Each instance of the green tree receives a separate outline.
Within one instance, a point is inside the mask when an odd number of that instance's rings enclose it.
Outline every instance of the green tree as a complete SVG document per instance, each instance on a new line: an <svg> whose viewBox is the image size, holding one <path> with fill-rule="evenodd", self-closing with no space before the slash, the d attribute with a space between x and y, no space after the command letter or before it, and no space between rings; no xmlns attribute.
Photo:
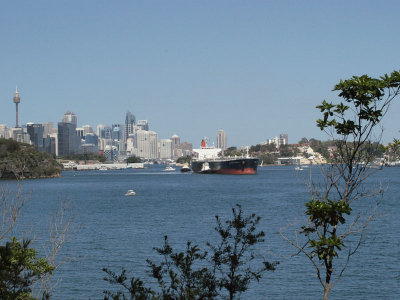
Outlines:
<svg viewBox="0 0 400 300"><path fill-rule="evenodd" d="M210 253L201 251L198 246L188 242L184 252L175 252L169 244L166 236L164 240L164 247L154 249L162 258L161 262L157 263L147 260L153 278L157 281L160 291L158 292L144 286L143 281L138 278L132 277L129 281L124 268L119 276L107 268L102 270L109 275L104 279L114 285L120 286L124 290L113 292L108 290L104 291L105 299L164 299L178 300L195 299L210 299L225 298L221 291L226 291L230 299L238 299L240 294L247 290L251 281L260 279L265 270L274 270L277 262L270 263L262 259L257 261L260 266L256 268L256 256L254 252L255 245L264 242L264 232L256 230L260 218L254 214L245 217L239 205L232 209L233 218L224 222L216 215L217 225L215 229L220 238L220 242L215 245L207 242L207 246L211 249Z"/></svg>
<svg viewBox="0 0 400 300"><path fill-rule="evenodd" d="M241 151L236 148L238 147L231 147L227 148L224 152L224 155L227 156L241 156L242 154L242 152Z"/></svg>
<svg viewBox="0 0 400 300"><path fill-rule="evenodd" d="M133 155L129 157L124 161L127 163L140 163L143 161L140 158L134 155Z"/></svg>
<svg viewBox="0 0 400 300"><path fill-rule="evenodd" d="M256 257L254 250L254 245L264 242L265 233L256 229L261 217L252 214L248 216L244 216L241 206L238 204L236 208L232 208L233 219L222 222L220 218L216 216L217 225L214 230L220 235L220 243L216 245L206 243L211 249L211 258L213 263L214 273L217 279L217 283L219 287L227 290L230 300L237 299L239 295L247 290L249 285L252 280L259 280L263 272L269 270L274 270L278 262L271 263L263 259L261 268L255 268L252 262Z"/></svg>
<svg viewBox="0 0 400 300"><path fill-rule="evenodd" d="M366 75L342 81L334 87L333 91L337 92L344 101L337 104L329 103L325 100L317 107L324 116L317 120L317 126L326 132L335 143L337 150L332 158L332 164L322 167L320 176L311 180L308 185L312 199L306 205L306 215L309 222L296 231L295 239L289 239L281 230L282 236L293 245L311 261L316 270L317 276L324 290L323 299L328 299L331 290L341 278L349 263L351 258L358 250L367 226L374 216L379 202L375 203L370 214L366 215L358 213L354 216L355 210L353 206L353 201L371 199L383 195L383 191L380 186L366 185L365 180L378 170L367 167L369 163L373 162L375 148L379 147L379 143L372 143L371 139L377 135L378 125L387 111L393 99L399 94L400 80L400 72L394 71L389 75L385 75L379 78L372 78ZM343 253L345 259L339 260L339 253ZM305 238L302 242L297 233Z"/></svg>
<svg viewBox="0 0 400 300"><path fill-rule="evenodd" d="M301 144L305 144L309 143L308 139L305 137L304 137L297 143L301 145Z"/></svg>
<svg viewBox="0 0 400 300"><path fill-rule="evenodd" d="M191 156L186 156L182 157L179 157L176 162L181 164L186 163L190 163L191 161Z"/></svg>
<svg viewBox="0 0 400 300"><path fill-rule="evenodd" d="M35 299L32 295L32 285L37 281L47 274L51 274L55 267L48 263L46 259L38 257L35 249L29 247L30 241L19 242L16 238L11 238L11 241L0 247L0 299L8 300L9 299Z"/></svg>

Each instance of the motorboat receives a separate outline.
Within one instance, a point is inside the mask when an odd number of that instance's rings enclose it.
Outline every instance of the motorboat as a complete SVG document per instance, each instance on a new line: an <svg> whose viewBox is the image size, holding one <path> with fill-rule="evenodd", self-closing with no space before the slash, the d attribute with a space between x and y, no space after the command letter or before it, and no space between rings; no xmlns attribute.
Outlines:
<svg viewBox="0 0 400 300"><path fill-rule="evenodd" d="M297 166L295 169L296 171L300 171L304 170L301 166Z"/></svg>
<svg viewBox="0 0 400 300"><path fill-rule="evenodd" d="M167 167L162 171L175 171L175 168L172 167L168 165L169 166L165 166Z"/></svg>
<svg viewBox="0 0 400 300"><path fill-rule="evenodd" d="M190 172L190 169L188 164L186 162L181 168L181 172Z"/></svg>
<svg viewBox="0 0 400 300"><path fill-rule="evenodd" d="M133 190L128 190L126 194L125 192L125 196L135 196L136 194L137 193Z"/></svg>

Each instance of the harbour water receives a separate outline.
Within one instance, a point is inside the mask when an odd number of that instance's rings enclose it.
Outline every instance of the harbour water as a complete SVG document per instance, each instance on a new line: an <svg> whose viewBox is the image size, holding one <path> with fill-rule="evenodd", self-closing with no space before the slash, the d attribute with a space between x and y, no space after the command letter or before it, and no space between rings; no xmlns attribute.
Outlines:
<svg viewBox="0 0 400 300"><path fill-rule="evenodd" d="M146 282L148 277L146 259L160 260L151 248L162 246L164 235L168 235L171 244L174 248L183 249L189 240L206 250L206 241L214 241L218 238L214 232L215 214L227 219L231 217L231 208L236 204L241 204L246 214L255 213L262 218L258 228L266 233L266 242L257 248L257 252L271 261L280 261L276 271L265 273L261 282L252 284L248 292L242 294L242 299L322 299L322 289L312 265L301 255L290 257L296 250L281 238L278 230L293 223L297 224L304 219L304 202L309 201L309 195L301 176L297 176L294 167L260 167L256 176L202 175L176 172L163 172L161 165L142 170L126 170L66 172L59 178L23 181L24 193L32 192L30 198L23 210L14 234L35 237L34 247L42 251L42 243L47 240L50 217L58 208L61 201L66 201L69 205L68 211L74 215L73 223L74 229L62 247L59 259L67 261L58 269L53 281L54 290L52 295L54 299L103 299L102 291L111 287L104 279L103 266L119 272L122 266L130 271L129 275L139 276ZM379 208L379 218L371 223L364 242L356 255L352 257L350 264L343 277L333 289L330 299L395 299L400 293L400 168L385 168L368 180L372 183L383 182L387 189ZM370 210L369 204L359 203L357 209L364 211ZM123 196L131 188L137 192L135 197ZM15 182L0 182L12 186Z"/></svg>

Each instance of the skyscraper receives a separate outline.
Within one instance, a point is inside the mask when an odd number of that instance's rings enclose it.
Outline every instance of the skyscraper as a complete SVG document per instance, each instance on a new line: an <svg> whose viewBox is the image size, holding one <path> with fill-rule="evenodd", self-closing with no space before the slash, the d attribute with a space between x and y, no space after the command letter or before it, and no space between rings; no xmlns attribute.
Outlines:
<svg viewBox="0 0 400 300"><path fill-rule="evenodd" d="M18 117L18 105L20 102L20 97L16 86L16 91L14 96L13 101L16 105L16 124L15 128L19 128Z"/></svg>
<svg viewBox="0 0 400 300"><path fill-rule="evenodd" d="M178 151L180 144L180 139L178 135L174 134L171 138L172 143L173 155L174 157L178 157Z"/></svg>
<svg viewBox="0 0 400 300"><path fill-rule="evenodd" d="M282 144L283 144L287 145L288 143L288 134L284 133L280 134L281 145Z"/></svg>
<svg viewBox="0 0 400 300"><path fill-rule="evenodd" d="M44 150L43 136L44 130L42 124L38 124L28 123L27 126L27 131L30 137L30 140L32 144L33 145L39 150L37 151L43 152Z"/></svg>
<svg viewBox="0 0 400 300"><path fill-rule="evenodd" d="M219 148L223 150L226 150L227 148L227 137L225 131L221 129L221 130L218 131L217 136L217 148Z"/></svg>
<svg viewBox="0 0 400 300"><path fill-rule="evenodd" d="M126 141L129 136L129 134L133 134L134 132L134 127L136 123L136 120L134 115L129 111L127 111L125 120L124 137L124 142L126 142Z"/></svg>
<svg viewBox="0 0 400 300"><path fill-rule="evenodd" d="M63 156L61 155L66 155L78 153L79 145L78 139L79 140L80 140L79 136L77 136L75 124L71 123L58 122L58 155Z"/></svg>
<svg viewBox="0 0 400 300"><path fill-rule="evenodd" d="M138 120L137 125L141 130L144 130L149 131L149 127L148 120Z"/></svg>
<svg viewBox="0 0 400 300"><path fill-rule="evenodd" d="M160 147L160 153L159 158L162 159L171 159L173 154L173 142L169 139L161 139L159 143Z"/></svg>
<svg viewBox="0 0 400 300"><path fill-rule="evenodd" d="M75 129L77 126L77 118L76 114L72 113L74 112L68 111L63 115L62 122L65 123L71 123L75 125Z"/></svg>
<svg viewBox="0 0 400 300"><path fill-rule="evenodd" d="M156 132L143 130L138 130L136 133L137 152L137 156L147 159L154 159L158 158L158 136Z"/></svg>
<svg viewBox="0 0 400 300"><path fill-rule="evenodd" d="M63 155L75 154L78 153L80 144L81 144L81 140L77 133L77 117L72 111L67 111L67 113L63 115L63 121L58 123L58 155L62 156ZM83 134L83 128L82 131L82 136Z"/></svg>

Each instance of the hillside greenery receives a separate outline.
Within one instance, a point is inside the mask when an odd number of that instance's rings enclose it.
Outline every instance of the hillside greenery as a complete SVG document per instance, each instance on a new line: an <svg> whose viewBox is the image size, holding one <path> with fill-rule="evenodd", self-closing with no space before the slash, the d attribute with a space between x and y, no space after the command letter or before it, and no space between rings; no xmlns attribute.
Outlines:
<svg viewBox="0 0 400 300"><path fill-rule="evenodd" d="M59 176L62 166L56 161L52 155L44 152L40 152L34 147L30 145L17 142L10 139L0 139L0 179L14 179L35 178Z"/></svg>

